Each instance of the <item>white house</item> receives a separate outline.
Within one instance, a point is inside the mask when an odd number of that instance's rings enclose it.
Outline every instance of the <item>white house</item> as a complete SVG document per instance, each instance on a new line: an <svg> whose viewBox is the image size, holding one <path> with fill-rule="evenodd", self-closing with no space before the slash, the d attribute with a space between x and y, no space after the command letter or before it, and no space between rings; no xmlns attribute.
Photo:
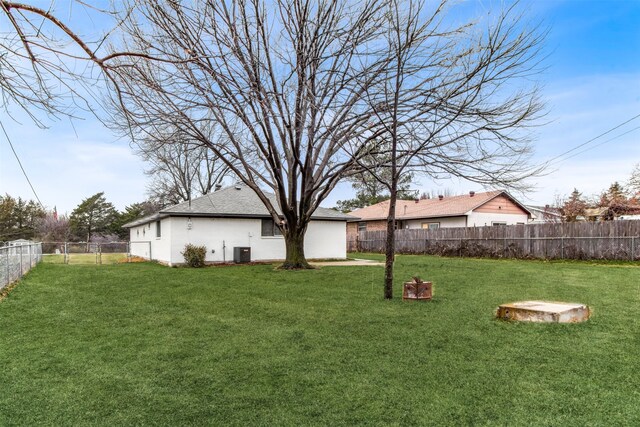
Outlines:
<svg viewBox="0 0 640 427"><path fill-rule="evenodd" d="M531 218L531 212L526 207L505 191L498 190L488 192L476 193L472 191L467 195L463 195L420 200L398 200L396 204L396 228L403 229L427 228L432 229L448 227L470 227L527 224ZM349 218L348 233L350 240L355 240L359 231L381 231L386 230L387 224L386 220L389 208L389 200L353 211L352 215L357 218Z"/></svg>
<svg viewBox="0 0 640 427"><path fill-rule="evenodd" d="M555 223L562 222L562 215L559 208L549 206L549 205L544 206L540 206L526 205L525 207L530 211L532 216L529 223L533 224L550 223Z"/></svg>
<svg viewBox="0 0 640 427"><path fill-rule="evenodd" d="M123 225L130 230L131 255L156 260L169 265L177 265L185 263L182 253L186 244L203 245L207 248L206 263L229 262L234 261L234 248L250 248L250 261L284 260L286 255L284 239L264 205L254 191L243 185L235 185L162 210L153 215ZM305 236L305 254L308 259L346 258L346 221L352 217L331 209L318 208L313 215ZM278 206L274 194L267 194L274 206Z"/></svg>

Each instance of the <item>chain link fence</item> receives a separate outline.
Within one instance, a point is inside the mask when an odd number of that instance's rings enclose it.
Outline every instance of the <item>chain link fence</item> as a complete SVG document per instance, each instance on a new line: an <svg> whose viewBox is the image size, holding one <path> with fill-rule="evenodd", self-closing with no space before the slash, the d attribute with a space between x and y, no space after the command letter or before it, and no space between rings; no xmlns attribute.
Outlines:
<svg viewBox="0 0 640 427"><path fill-rule="evenodd" d="M46 258L46 263L63 264L112 264L129 262L131 258L129 242L110 242L106 243L84 242L43 242L43 252Z"/></svg>
<svg viewBox="0 0 640 427"><path fill-rule="evenodd" d="M0 248L0 289L1 289L19 279L42 260L42 243L31 242L29 243L21 242L20 244L8 245Z"/></svg>

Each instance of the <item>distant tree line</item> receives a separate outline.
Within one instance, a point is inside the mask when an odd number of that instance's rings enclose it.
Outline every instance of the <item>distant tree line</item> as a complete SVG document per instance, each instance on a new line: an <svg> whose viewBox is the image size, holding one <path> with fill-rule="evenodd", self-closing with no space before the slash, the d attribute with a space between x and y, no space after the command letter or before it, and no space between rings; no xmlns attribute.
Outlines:
<svg viewBox="0 0 640 427"><path fill-rule="evenodd" d="M0 196L0 242L5 242L21 239L47 241L105 242L109 241L128 240L129 234L122 226L127 223L155 212L163 207L152 201L146 201L129 205L122 211L118 211L106 198L103 191L82 200L70 215L58 215L56 208L49 211L33 200L25 200L20 197L15 198L7 194Z"/></svg>
<svg viewBox="0 0 640 427"><path fill-rule="evenodd" d="M640 164L637 164L632 172L628 181L623 185L616 181L610 185L608 189L597 195L591 196L584 196L577 188L567 197L558 201L558 205L563 221L572 222L583 220L612 220L622 215L640 215Z"/></svg>

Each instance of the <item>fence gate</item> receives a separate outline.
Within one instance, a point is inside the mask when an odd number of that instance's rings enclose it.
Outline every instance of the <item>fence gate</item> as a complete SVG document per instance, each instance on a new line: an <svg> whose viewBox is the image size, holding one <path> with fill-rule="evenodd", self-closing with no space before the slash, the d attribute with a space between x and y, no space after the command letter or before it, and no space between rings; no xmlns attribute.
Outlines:
<svg viewBox="0 0 640 427"><path fill-rule="evenodd" d="M45 242L43 245L43 253L48 263L71 264L92 264L96 265L124 263L130 261L130 251L129 242L114 242L104 243L82 242Z"/></svg>

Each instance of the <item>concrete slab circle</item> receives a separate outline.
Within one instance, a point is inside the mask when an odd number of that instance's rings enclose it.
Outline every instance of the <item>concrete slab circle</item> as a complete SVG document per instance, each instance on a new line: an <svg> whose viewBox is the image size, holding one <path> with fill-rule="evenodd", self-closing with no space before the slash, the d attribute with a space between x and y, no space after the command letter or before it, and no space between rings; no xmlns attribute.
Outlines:
<svg viewBox="0 0 640 427"><path fill-rule="evenodd" d="M559 302L537 301L523 301L500 305L497 310L496 314L498 318L506 320L534 322L573 323L583 322L589 319L591 310L587 305L576 303Z"/></svg>

